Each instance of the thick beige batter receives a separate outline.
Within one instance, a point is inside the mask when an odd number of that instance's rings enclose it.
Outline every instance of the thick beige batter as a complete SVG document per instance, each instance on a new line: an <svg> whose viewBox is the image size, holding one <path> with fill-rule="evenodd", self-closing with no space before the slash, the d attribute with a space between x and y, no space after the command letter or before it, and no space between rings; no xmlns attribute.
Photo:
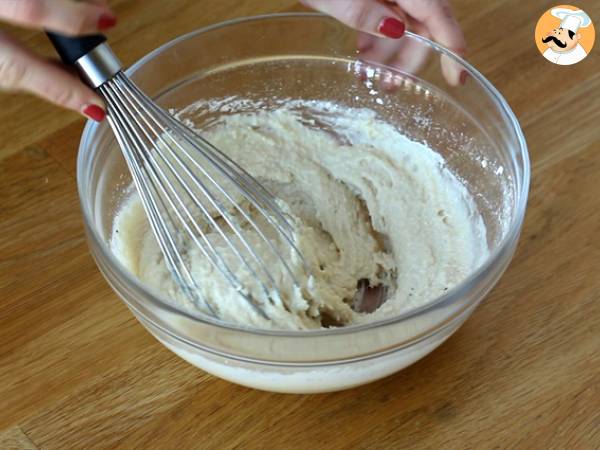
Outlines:
<svg viewBox="0 0 600 450"><path fill-rule="evenodd" d="M254 231L246 227L245 234L265 260L280 287L281 301L274 295L267 296L215 232L210 233L210 238L255 299L262 304L270 319L262 318L207 261L195 245L188 241L188 262L194 275L200 282L200 296L209 302L223 320L253 327L281 329L310 329L329 324L351 324L379 320L422 305L434 299L464 279L487 255L485 226L466 189L445 167L441 157L426 146L409 140L392 126L377 119L372 111L344 109L332 104L311 102L305 105L297 101L275 111L227 115L202 134L266 185L280 200L280 204L295 226L296 243L308 264L309 276L305 275L299 260L287 246L280 247L301 284L301 288L294 287L282 266ZM114 222L111 247L122 263L142 280L162 292L173 301L189 308L203 308L189 300L171 278L149 228L135 192L124 203ZM362 313L352 310L358 280L367 279L371 286L386 285L388 300L374 312ZM308 108L315 116L298 113L299 106Z"/></svg>

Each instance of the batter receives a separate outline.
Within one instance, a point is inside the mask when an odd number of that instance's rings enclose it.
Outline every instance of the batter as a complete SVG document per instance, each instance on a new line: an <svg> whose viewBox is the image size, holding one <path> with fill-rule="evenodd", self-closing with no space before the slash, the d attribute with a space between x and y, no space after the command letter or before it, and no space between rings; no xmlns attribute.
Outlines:
<svg viewBox="0 0 600 450"><path fill-rule="evenodd" d="M485 226L467 190L446 167L441 156L423 144L409 140L390 124L382 121L371 110L343 108L332 103L292 101L275 110L236 113L234 108L202 132L206 138L262 182L275 196L294 227L294 239L308 266L305 272L300 260L289 246L277 244L300 284L295 287L281 263L248 224L241 222L246 237L265 261L278 284L280 295L265 292L248 271L244 269L218 234L206 227L211 242L223 256L256 302L261 304L269 318L262 317L212 266L193 242L183 242L188 249L185 258L195 279L199 280L198 297L203 301L191 301L171 278L147 222L137 194L132 190L114 221L110 247L123 264L144 282L166 295L174 303L206 312L205 300L224 321L254 328L299 330L348 325L380 320L426 304L456 285L478 266L488 254ZM357 305L357 287L368 285L385 292L386 301L373 312L364 312ZM264 220L261 227L275 241L276 235ZM260 222L260 216L249 204L242 204Z"/></svg>

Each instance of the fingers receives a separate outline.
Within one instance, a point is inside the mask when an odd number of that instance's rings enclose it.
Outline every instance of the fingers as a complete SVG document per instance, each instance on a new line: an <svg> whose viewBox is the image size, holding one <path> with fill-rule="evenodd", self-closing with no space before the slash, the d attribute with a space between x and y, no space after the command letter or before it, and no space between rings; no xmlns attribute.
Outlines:
<svg viewBox="0 0 600 450"><path fill-rule="evenodd" d="M30 92L60 106L77 111L95 120L101 121L105 116L105 110L101 98L62 65L38 57L7 37L0 35L0 89L25 91ZM116 18L107 5L106 0L75 1L71 0L2 0L0 11L0 20L5 20L14 24L35 28L41 28L71 36L97 33L116 25Z"/></svg>
<svg viewBox="0 0 600 450"><path fill-rule="evenodd" d="M409 15L416 20L422 23L429 31L433 39L460 56L464 55L466 48L466 42L464 36L447 0L395 0L398 5ZM463 84L466 78L466 72L462 70L462 66L447 56L443 55L441 59L441 65L443 74L450 85L455 86Z"/></svg>
<svg viewBox="0 0 600 450"><path fill-rule="evenodd" d="M14 24L35 28L42 28L72 36L97 33L112 27L116 24L116 17L102 0L95 0L94 3L69 0L2 0L2 6L0 10L0 18Z"/></svg>
<svg viewBox="0 0 600 450"><path fill-rule="evenodd" d="M466 46L465 38L447 0L396 0L397 3L404 11L408 15L425 25L431 34L433 39L456 53L460 55L464 54Z"/></svg>
<svg viewBox="0 0 600 450"><path fill-rule="evenodd" d="M376 0L300 0L307 6L315 9L336 18L343 23L357 30L374 35L397 39L403 35L405 30L405 18L388 6Z"/></svg>
<svg viewBox="0 0 600 450"><path fill-rule="evenodd" d="M81 113L92 119L99 121L103 120L105 116L105 110L101 98L74 75L58 64L42 59L20 46L6 36L0 36L0 88L7 90L18 90L27 91L58 105Z"/></svg>
<svg viewBox="0 0 600 450"><path fill-rule="evenodd" d="M433 39L460 56L464 54L466 46L465 38L455 18L447 0L300 0L306 5L334 17L351 27L370 35L397 38L403 36L409 17L414 31ZM419 51L407 44L405 48L398 48L398 52L393 64L409 72L417 71L426 63L427 52ZM391 59L394 50L392 44L374 41L365 37L359 37L358 45L361 55L382 61ZM461 65L450 57L442 56L441 63L443 75L451 86L464 84L466 74ZM414 28L415 24L419 25L420 31Z"/></svg>
<svg viewBox="0 0 600 450"><path fill-rule="evenodd" d="M431 51L429 47L421 43L414 40L403 40L402 45L388 64L392 67L409 74L415 75L419 73L428 61ZM428 29L422 23L414 22L410 28L416 33L422 36L430 39L431 37Z"/></svg>
<svg viewBox="0 0 600 450"><path fill-rule="evenodd" d="M382 76L380 80L381 86L388 92L394 91L398 87L398 83L402 83L404 79L404 74L416 75L427 62L430 50L427 46L413 40L391 40L377 39L367 50L361 53L361 59L368 63L372 62L392 68L399 72L392 71L386 72L387 69L383 69Z"/></svg>

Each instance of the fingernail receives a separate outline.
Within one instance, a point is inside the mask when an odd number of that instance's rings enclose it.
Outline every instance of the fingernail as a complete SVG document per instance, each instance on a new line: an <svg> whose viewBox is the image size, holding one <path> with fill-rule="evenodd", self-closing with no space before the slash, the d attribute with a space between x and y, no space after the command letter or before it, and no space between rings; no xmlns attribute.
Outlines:
<svg viewBox="0 0 600 450"><path fill-rule="evenodd" d="M89 118L98 122L102 122L106 116L105 111L100 107L94 104L90 104L82 109L82 113Z"/></svg>
<svg viewBox="0 0 600 450"><path fill-rule="evenodd" d="M99 18L98 20L97 27L99 30L105 30L111 28L115 26L117 22L117 17L111 14L102 14Z"/></svg>
<svg viewBox="0 0 600 450"><path fill-rule="evenodd" d="M466 82L468 77L469 76L467 72L463 70L460 74L460 83L461 85L465 85Z"/></svg>
<svg viewBox="0 0 600 450"><path fill-rule="evenodd" d="M397 39L403 36L405 29L405 24L399 20L389 17L382 20L379 26L378 31L385 36L391 38Z"/></svg>

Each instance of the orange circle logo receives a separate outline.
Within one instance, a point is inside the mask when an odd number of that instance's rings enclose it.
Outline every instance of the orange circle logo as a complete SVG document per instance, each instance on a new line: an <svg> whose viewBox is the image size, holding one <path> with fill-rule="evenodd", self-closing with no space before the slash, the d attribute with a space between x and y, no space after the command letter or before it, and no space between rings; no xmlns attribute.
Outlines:
<svg viewBox="0 0 600 450"><path fill-rule="evenodd" d="M591 51L595 41L595 30L591 18L582 10L577 7L569 5L559 5L548 10L542 15L537 24L535 32L535 43L541 54L549 61L558 65L570 65L575 64L586 58Z"/></svg>

